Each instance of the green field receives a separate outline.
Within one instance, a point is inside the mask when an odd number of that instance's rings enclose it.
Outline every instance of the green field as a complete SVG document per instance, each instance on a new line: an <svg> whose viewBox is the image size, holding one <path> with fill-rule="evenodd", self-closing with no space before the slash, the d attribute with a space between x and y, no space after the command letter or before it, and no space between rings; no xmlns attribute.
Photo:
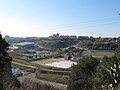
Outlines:
<svg viewBox="0 0 120 90"><path fill-rule="evenodd" d="M93 56L100 57L109 56L107 57L111 57L115 54L111 53L96 53L94 54L93 55Z"/></svg>
<svg viewBox="0 0 120 90"><path fill-rule="evenodd" d="M89 51L88 50L87 55L92 55L92 56L101 58L105 56L112 57L114 54L114 52L102 51Z"/></svg>
<svg viewBox="0 0 120 90"><path fill-rule="evenodd" d="M39 73L41 74L36 74L36 77L39 79L48 81L53 82L65 84L67 84L69 77L68 75L63 75L53 74L49 74Z"/></svg>

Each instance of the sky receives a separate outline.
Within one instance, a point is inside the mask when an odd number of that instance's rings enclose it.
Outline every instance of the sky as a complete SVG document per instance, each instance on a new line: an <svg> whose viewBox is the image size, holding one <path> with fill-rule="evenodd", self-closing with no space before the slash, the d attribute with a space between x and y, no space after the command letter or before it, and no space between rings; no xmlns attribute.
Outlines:
<svg viewBox="0 0 120 90"><path fill-rule="evenodd" d="M120 0L0 0L0 30L3 36L8 35L11 37L34 37L32 36L41 37L48 37L48 36L53 34L58 33L61 35L68 35L87 36L93 36L112 37L116 37L120 36Z"/></svg>

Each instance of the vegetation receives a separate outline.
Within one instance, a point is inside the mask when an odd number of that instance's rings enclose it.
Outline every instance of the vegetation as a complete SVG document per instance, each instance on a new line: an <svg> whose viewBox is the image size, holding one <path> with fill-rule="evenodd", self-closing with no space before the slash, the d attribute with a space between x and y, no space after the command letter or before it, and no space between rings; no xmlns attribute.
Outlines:
<svg viewBox="0 0 120 90"><path fill-rule="evenodd" d="M22 63L17 65L14 63L12 64L13 66L18 67L24 69L28 69L30 68L25 66L30 65L32 65L37 67L36 76L39 80L40 79L53 82L65 84L68 84L68 90L118 90L120 86L120 45L119 48L118 46L118 42L107 40L97 40L93 39L89 40L70 40L65 39L61 40L48 40L41 43L36 42L40 45L40 46L49 50L57 51L57 53L52 53L40 55L31 55L29 56L21 54L24 53L30 53L30 51L28 50L16 50L15 52L11 53L11 56L14 56L13 61L17 63ZM41 60L40 62L46 64L47 63L54 62L54 60L43 62L42 61L42 59L48 59L54 57L59 57L58 50L62 51L62 49L60 48L66 48L65 50L64 53L69 53L76 48L76 46L84 48L87 50L91 49L94 50L116 50L115 53L116 54L110 53L94 53L88 54L91 56L85 56L80 58L80 60L77 65L74 65L71 69L62 69L53 67L49 67L40 65L39 68L37 63L30 63L30 61L35 61L38 63L36 60ZM25 88L21 87L20 90L40 90L38 89L47 90L58 90L53 87L54 86L48 85L43 85L40 83L36 82L29 85L32 87L24 89ZM31 82L30 80L24 80L24 83L21 84L25 87L26 83ZM101 59L95 58L96 57L101 57ZM13 88L12 90L17 90ZM116 48L118 47L118 49L116 49ZM3 49L1 48L0 48L1 50ZM75 47L72 46L74 45ZM70 47L68 48L65 47ZM23 64L25 65L20 65ZM79 45L78 43L79 41Z"/></svg>
<svg viewBox="0 0 120 90"><path fill-rule="evenodd" d="M12 67L15 67L23 70L28 69L30 68L28 67L22 66L17 64L13 64L12 62Z"/></svg>
<svg viewBox="0 0 120 90"><path fill-rule="evenodd" d="M103 56L105 57L100 60L97 59L92 57L93 56L86 56L80 59L80 60L76 66L75 64L72 68L71 72L69 76L70 76L68 86L68 90L119 90L120 88L118 88L120 84L120 45L116 50L114 55L111 57Z"/></svg>
<svg viewBox="0 0 120 90"><path fill-rule="evenodd" d="M25 78L22 83L22 85L25 89L26 90L65 90L66 86L65 88L65 85L60 85L53 83L48 82L47 84L47 82L43 82L38 80L33 80L29 78ZM50 77L49 76L49 78L50 78ZM28 82L29 82L29 83L28 84Z"/></svg>
<svg viewBox="0 0 120 90"><path fill-rule="evenodd" d="M70 47L68 46L74 45L78 43L79 42L75 40L71 40L67 39L69 40L65 39L67 40L51 40L47 41L49 40L43 42L43 41L38 43L39 45L44 47L49 48L56 49Z"/></svg>
<svg viewBox="0 0 120 90"><path fill-rule="evenodd" d="M120 60L114 56L110 58L111 57L107 57L105 56L102 61L103 62L99 64L97 68L97 73L95 75L95 79L94 77L97 89L99 88L99 90L103 89L110 90L116 90L116 89L120 83L120 69L119 64L120 66Z"/></svg>
<svg viewBox="0 0 120 90"><path fill-rule="evenodd" d="M96 66L98 65L99 61L100 60L96 60L98 59L91 57L93 56L86 56L81 59L80 60L77 65L75 65L73 66L71 71L70 78L68 86L68 90L93 90L94 81L93 76L94 73L95 75L96 71Z"/></svg>
<svg viewBox="0 0 120 90"><path fill-rule="evenodd" d="M69 71L67 71L63 70L65 71L54 70L42 69L41 68L39 72L41 73L54 74L63 75L67 75L71 72Z"/></svg>
<svg viewBox="0 0 120 90"><path fill-rule="evenodd" d="M38 67L36 71L36 78L44 80L58 83L67 84L68 82L68 77L69 79L68 73L69 75L70 71L69 69L65 69L52 67L44 66L40 66L42 67ZM51 78L50 79L50 77L51 77Z"/></svg>
<svg viewBox="0 0 120 90"><path fill-rule="evenodd" d="M111 57L115 54L114 53L113 51L109 51L105 50L106 51L102 50L94 50L96 51L92 50L94 51L89 50L88 51L87 55L91 55L95 57L102 58L105 56Z"/></svg>
<svg viewBox="0 0 120 90"><path fill-rule="evenodd" d="M36 77L41 80L46 80L47 81L59 83L66 84L68 83L69 76L67 75L63 75L55 74L43 73L39 73L41 74L36 74Z"/></svg>
<svg viewBox="0 0 120 90"><path fill-rule="evenodd" d="M95 50L114 50L118 47L118 43L120 42L115 42L115 40L86 40L79 42L78 46L81 47L90 49Z"/></svg>

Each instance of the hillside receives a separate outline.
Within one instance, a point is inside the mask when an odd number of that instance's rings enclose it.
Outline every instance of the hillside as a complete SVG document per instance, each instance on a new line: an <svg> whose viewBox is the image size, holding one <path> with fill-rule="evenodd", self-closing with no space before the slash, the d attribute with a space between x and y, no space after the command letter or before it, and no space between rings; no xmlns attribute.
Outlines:
<svg viewBox="0 0 120 90"><path fill-rule="evenodd" d="M39 40L41 41L37 41L36 44L40 47L42 47L51 49L55 49L64 48L74 45L78 43L78 41L74 40Z"/></svg>
<svg viewBox="0 0 120 90"><path fill-rule="evenodd" d="M9 90L10 88L15 87L16 89L20 87L21 86L20 83L15 76L13 76L11 68L11 63L12 59L6 51L7 50L9 45L2 37L2 35L0 35L0 90Z"/></svg>

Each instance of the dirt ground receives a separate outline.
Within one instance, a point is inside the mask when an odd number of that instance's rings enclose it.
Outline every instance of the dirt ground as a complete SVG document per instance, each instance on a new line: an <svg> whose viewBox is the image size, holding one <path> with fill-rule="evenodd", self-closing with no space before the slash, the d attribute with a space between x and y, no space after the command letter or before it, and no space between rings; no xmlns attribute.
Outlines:
<svg viewBox="0 0 120 90"><path fill-rule="evenodd" d="M64 61L64 58L50 58L52 59L47 59L35 61L30 62L32 63L38 64L42 65L54 62Z"/></svg>

